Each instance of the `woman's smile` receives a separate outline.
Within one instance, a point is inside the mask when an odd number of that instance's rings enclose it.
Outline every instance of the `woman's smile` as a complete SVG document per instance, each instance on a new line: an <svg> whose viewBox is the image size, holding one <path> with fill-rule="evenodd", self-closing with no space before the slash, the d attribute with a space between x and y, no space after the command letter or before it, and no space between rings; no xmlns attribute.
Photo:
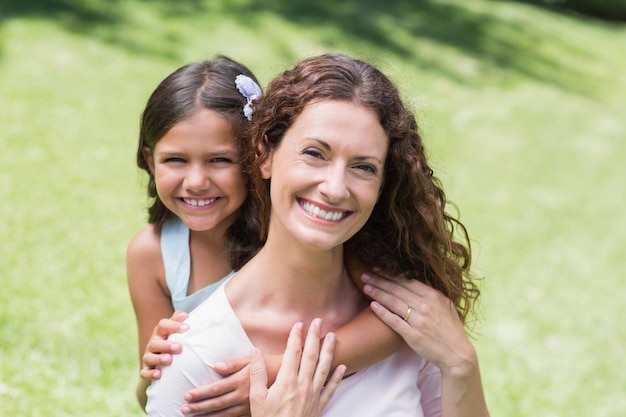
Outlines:
<svg viewBox="0 0 626 417"><path fill-rule="evenodd" d="M342 220L348 216L352 213L351 211L334 209L328 208L323 208L316 204L312 202L302 199L298 198L297 201L306 213L315 218L333 222L338 222Z"/></svg>

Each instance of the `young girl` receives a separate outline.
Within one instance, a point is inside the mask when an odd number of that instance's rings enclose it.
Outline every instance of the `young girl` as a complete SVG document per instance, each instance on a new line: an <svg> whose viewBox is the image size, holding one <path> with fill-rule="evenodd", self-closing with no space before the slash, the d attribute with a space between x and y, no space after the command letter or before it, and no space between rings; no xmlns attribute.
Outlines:
<svg viewBox="0 0 626 417"><path fill-rule="evenodd" d="M148 211L150 223L131 240L127 253L127 272L130 293L138 324L140 355L148 344L152 330L161 318L170 316L175 310L190 311L210 294L234 268L239 268L259 244L253 234L240 234L239 230L253 230L257 227L256 210L248 196L247 176L241 172L241 141L248 140L244 132L247 123L241 111L248 102L235 86L235 78L242 74L254 81L254 75L245 67L224 57L219 57L214 60L190 64L180 68L162 81L150 97L142 116L136 164L149 174L148 195L154 200ZM142 378L136 390L140 403L145 404L145 391L151 380Z"/></svg>
<svg viewBox="0 0 626 417"><path fill-rule="evenodd" d="M369 266L382 265L385 275L396 276L405 271L410 280L388 285L371 279L365 289L388 307L372 304L380 316L401 334L408 344L389 357L342 381L323 416L338 416L488 416L475 352L464 331L462 324L478 293L468 274L470 254L464 227L445 212L445 194L428 166L414 117L404 106L393 83L369 64L339 55L324 55L303 60L270 83L255 112L253 136L259 154L253 170L261 213L261 233L266 242L256 255L188 316L189 332L171 337L185 346L148 390L148 416L179 416L184 392L194 386L221 379L211 366L235 354L242 354L255 347L273 355L282 352L294 321L308 322L322 334L338 329L355 318L368 302L352 283L345 259ZM363 332L362 343L376 336ZM457 242L457 226L465 238Z"/></svg>
<svg viewBox="0 0 626 417"><path fill-rule="evenodd" d="M180 345L165 341L170 332L180 331L181 323L175 320L159 320L173 315L175 311L189 312L207 297L236 270L240 268L260 246L259 213L255 200L248 195L251 184L249 175L240 167L250 155L251 140L247 130L254 106L261 92L253 74L243 66L223 56L212 60L183 66L163 80L151 95L142 116L136 164L149 175L148 195L155 200L149 208L149 225L137 234L129 244L127 254L127 271L129 288L138 326L140 359L143 363L137 394L140 405L145 406L145 391L152 380L160 378L161 366L172 361L171 354L180 352ZM366 312L338 332L338 341L335 363L345 363L349 370L359 369L395 351L403 343L396 334L370 312ZM248 410L249 380L247 369L242 368L250 360L246 357L229 363L218 370L233 375L212 386L196 387L186 394L185 410L189 413L225 410L232 415L246 414ZM276 376L280 361L279 355L268 359L270 381ZM366 332L377 336L364 345L359 337ZM181 320L186 315L178 314L174 319ZM355 269L354 277L360 277L360 272Z"/></svg>

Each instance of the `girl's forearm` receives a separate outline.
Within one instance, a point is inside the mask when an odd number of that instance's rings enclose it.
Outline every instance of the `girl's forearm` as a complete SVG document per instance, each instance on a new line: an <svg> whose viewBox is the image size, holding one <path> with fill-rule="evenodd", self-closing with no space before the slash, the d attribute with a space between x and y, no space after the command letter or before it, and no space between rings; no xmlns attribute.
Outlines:
<svg viewBox="0 0 626 417"><path fill-rule="evenodd" d="M336 345L333 363L333 368L344 363L347 367L347 373L352 373L365 368L377 362L398 351L406 343L398 334L379 319L370 309L366 307L358 316L335 332L336 338Z"/></svg>

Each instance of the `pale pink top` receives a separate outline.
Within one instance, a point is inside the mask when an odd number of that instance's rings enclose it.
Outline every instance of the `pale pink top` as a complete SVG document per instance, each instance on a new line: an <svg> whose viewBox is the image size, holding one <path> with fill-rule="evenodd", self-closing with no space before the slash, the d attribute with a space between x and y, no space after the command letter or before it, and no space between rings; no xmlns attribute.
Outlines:
<svg viewBox="0 0 626 417"><path fill-rule="evenodd" d="M187 322L191 329L183 334L174 334L170 339L175 339L183 345L182 353L174 355L172 365L164 367L161 379L154 381L147 391L148 399L146 410L149 417L160 417L184 416L179 410L184 403L183 395L187 390L219 380L223 377L211 369L209 364L249 354L252 345L228 301L222 285L206 300L191 312ZM403 350L345 379L340 385L331 401L323 413L322 417L347 417L351 416L366 417L436 417L441 415L441 379L439 369L427 362L407 347Z"/></svg>

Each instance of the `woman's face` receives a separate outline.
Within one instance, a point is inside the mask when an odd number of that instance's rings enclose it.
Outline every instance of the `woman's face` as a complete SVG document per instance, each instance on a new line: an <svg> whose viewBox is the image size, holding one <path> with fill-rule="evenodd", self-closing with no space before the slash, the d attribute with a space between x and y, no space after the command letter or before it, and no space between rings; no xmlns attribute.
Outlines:
<svg viewBox="0 0 626 417"><path fill-rule="evenodd" d="M262 170L263 178L271 178L270 192L272 207L269 232L282 231L308 246L318 249L331 249L345 242L363 227L367 221L377 201L383 181L384 163L387 153L389 141L374 112L362 106L346 101L327 100L307 105L291 127L287 130L279 146L273 150Z"/></svg>
<svg viewBox="0 0 626 417"><path fill-rule="evenodd" d="M180 218L191 230L200 231L212 230L219 226L225 229L232 224L247 195L245 183L241 170L237 145L229 120L215 111L204 109L191 117L176 124L158 141L153 151L146 149L144 155L154 176L158 195L167 208Z"/></svg>

